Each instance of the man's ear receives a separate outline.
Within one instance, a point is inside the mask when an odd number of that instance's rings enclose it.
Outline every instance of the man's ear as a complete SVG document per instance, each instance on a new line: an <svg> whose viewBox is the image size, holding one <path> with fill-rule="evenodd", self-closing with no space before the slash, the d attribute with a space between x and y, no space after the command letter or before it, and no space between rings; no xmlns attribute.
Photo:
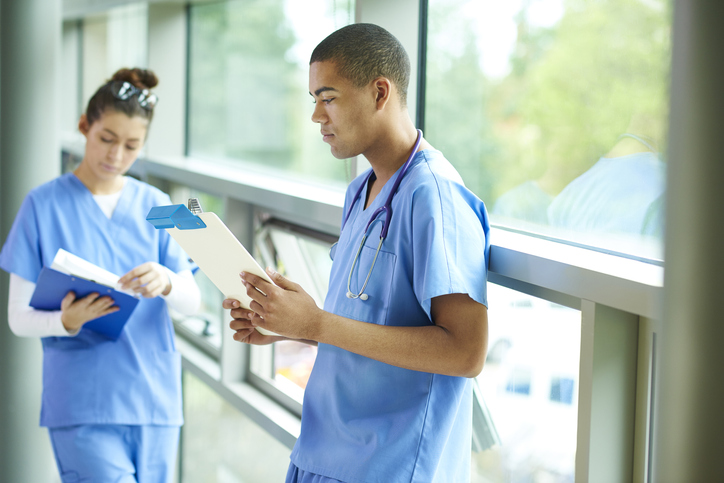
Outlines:
<svg viewBox="0 0 724 483"><path fill-rule="evenodd" d="M378 110L382 110L386 106L390 99L392 95L392 85L389 79L383 77L379 77L373 81L375 89L376 95L376 104Z"/></svg>
<svg viewBox="0 0 724 483"><path fill-rule="evenodd" d="M81 133L85 136L87 136L89 132L90 128L90 125L88 121L87 117L85 113L83 113L80 118L78 124L78 128Z"/></svg>

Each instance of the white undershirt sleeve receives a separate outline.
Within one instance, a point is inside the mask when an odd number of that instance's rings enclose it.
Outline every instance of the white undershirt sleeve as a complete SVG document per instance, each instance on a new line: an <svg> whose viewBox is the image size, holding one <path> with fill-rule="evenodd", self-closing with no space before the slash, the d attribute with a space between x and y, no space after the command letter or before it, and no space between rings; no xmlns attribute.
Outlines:
<svg viewBox="0 0 724 483"><path fill-rule="evenodd" d="M200 291L196 283L191 270L183 270L177 273L165 267L167 271L172 288L168 295L162 296L166 301L169 307L182 314L187 316L196 314L200 306Z"/></svg>
<svg viewBox="0 0 724 483"><path fill-rule="evenodd" d="M29 281L11 272L10 276L8 308L8 320L11 331L16 335L22 337L74 336L79 332L68 332L63 325L61 319L61 311L47 311L37 310L29 306L36 285Z"/></svg>
<svg viewBox="0 0 724 483"><path fill-rule="evenodd" d="M68 332L62 324L60 310L52 311L37 310L29 306L36 284L19 276L11 273L10 278L8 302L8 320L11 331L17 336L26 337L75 336L78 332ZM168 296L163 297L170 307L184 315L193 315L198 311L200 304L200 292L192 274L191 270L183 270L177 274L167 268L172 289Z"/></svg>

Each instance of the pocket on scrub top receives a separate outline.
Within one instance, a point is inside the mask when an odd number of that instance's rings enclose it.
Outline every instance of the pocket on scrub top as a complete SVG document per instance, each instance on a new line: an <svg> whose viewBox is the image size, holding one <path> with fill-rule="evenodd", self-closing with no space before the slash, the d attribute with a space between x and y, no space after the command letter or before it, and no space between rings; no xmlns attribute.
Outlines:
<svg viewBox="0 0 724 483"><path fill-rule="evenodd" d="M378 240L373 240L375 246L365 245L360 253L359 260L355 265L349 285L350 291L357 296L361 290L369 273L369 280L363 293L367 295L367 299L357 298L349 298L343 295L337 301L337 313L356 320L383 325L387 325L387 316L390 299L390 291L396 263L396 254L380 250L370 275L370 271L375 257ZM346 285L349 275L349 271L343 281ZM344 293L348 292L345 285Z"/></svg>
<svg viewBox="0 0 724 483"><path fill-rule="evenodd" d="M98 352L97 348L69 350L59 350L51 348L44 350L43 358L43 403L51 403L51 407L46 409L53 420L55 414L65 414L70 408L86 408L90 411L97 406L97 382L100 371Z"/></svg>

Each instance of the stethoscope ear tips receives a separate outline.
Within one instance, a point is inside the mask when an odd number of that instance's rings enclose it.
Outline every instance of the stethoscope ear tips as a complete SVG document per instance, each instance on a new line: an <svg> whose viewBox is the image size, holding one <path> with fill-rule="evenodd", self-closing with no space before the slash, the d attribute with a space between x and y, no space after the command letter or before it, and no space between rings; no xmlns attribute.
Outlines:
<svg viewBox="0 0 724 483"><path fill-rule="evenodd" d="M352 293L348 291L346 294L347 298L353 299L352 298L354 297Z"/></svg>
<svg viewBox="0 0 724 483"><path fill-rule="evenodd" d="M359 296L359 298L363 301L369 300L368 299L368 295L364 293Z"/></svg>
<svg viewBox="0 0 724 483"><path fill-rule="evenodd" d="M358 298L364 301L368 300L368 295L364 293L361 294L356 296L352 292L348 291L346 294L347 298L351 299Z"/></svg>

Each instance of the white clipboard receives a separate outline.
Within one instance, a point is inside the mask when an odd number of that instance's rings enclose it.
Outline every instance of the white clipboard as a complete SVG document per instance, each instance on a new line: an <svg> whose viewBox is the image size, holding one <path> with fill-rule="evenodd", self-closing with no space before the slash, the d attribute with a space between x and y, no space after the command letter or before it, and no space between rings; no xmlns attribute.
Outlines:
<svg viewBox="0 0 724 483"><path fill-rule="evenodd" d="M248 295L239 275L241 271L253 274L273 284L270 278L263 269L217 215L212 212L203 212L195 215L206 224L206 228L190 229L166 228L167 232L174 238L189 256L220 291L224 294L225 298L238 300L243 308L248 309L252 300ZM265 335L278 335L258 326L256 330Z"/></svg>

